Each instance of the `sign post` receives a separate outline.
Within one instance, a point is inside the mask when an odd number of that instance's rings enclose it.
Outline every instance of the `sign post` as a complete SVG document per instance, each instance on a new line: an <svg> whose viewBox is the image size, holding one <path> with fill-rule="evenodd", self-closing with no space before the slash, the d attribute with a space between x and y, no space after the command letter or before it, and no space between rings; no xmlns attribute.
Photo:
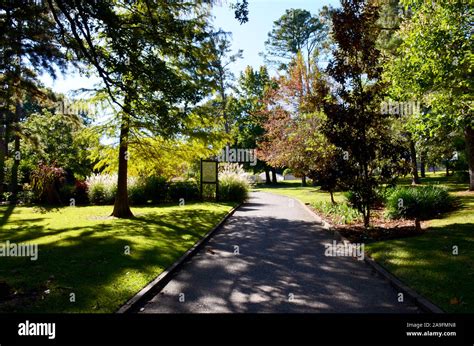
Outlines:
<svg viewBox="0 0 474 346"><path fill-rule="evenodd" d="M205 184L216 185L216 201L220 200L219 199L218 178L218 161L214 160L205 160L201 159L200 170L200 188L201 200L203 200L203 185Z"/></svg>

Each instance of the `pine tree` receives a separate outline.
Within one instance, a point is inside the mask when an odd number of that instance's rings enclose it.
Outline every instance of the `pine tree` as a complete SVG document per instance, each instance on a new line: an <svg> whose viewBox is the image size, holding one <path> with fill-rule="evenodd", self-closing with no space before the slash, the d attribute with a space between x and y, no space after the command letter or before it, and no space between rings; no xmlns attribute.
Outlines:
<svg viewBox="0 0 474 346"><path fill-rule="evenodd" d="M117 108L117 121L119 129L119 160L117 193L112 216L125 218L134 216L129 207L127 191L128 159L128 146L131 139L152 134L167 137L172 136L179 132L189 111L189 106L195 104L209 93L212 78L208 67L214 56L208 28L209 8L206 1L178 2L137 0L129 5L120 2L105 0L101 2L48 0L49 6L64 35L66 45L74 50L77 57L92 65L103 81L104 89Z"/></svg>
<svg viewBox="0 0 474 346"><path fill-rule="evenodd" d="M67 60L65 54L61 49L60 43L56 40L57 28L49 11L40 2L20 1L3 1L0 8L0 29L2 36L0 43L1 60L0 65L0 78L3 90L1 95L0 140L0 192L2 192L4 184L5 158L9 153L8 143L13 139L13 149L12 156L14 161L11 174L10 191L15 202L18 189L18 169L21 157L20 151L21 123L27 115L22 104L27 94L33 97L40 98L48 97L41 90L41 86L37 79L37 75L42 72L48 72L54 79L56 75L56 66L62 70L66 67Z"/></svg>

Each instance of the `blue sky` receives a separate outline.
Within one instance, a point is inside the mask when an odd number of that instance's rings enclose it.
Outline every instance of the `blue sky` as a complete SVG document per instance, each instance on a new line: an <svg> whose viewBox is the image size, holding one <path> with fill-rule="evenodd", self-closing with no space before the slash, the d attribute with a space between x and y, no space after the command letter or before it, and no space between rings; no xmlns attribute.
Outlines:
<svg viewBox="0 0 474 346"><path fill-rule="evenodd" d="M243 58L236 62L231 68L236 76L249 65L257 68L263 64L263 58L258 54L264 51L264 43L267 38L268 31L271 31L274 21L278 19L284 13L286 9L295 8L305 9L314 14L319 12L324 5L338 6L340 0L249 0L249 22L242 25L234 18L234 12L229 7L228 1L223 0L221 6L214 6L213 13L215 17L213 26L217 29L221 28L226 31L232 32L232 43L234 52L241 48L243 51ZM65 93L69 91L81 88L91 88L99 79L82 77L76 74L69 74L64 77L60 76L53 82L49 76L44 76L41 78L45 85L58 92Z"/></svg>
<svg viewBox="0 0 474 346"><path fill-rule="evenodd" d="M215 16L214 25L216 29L221 28L232 33L232 42L234 51L239 49L243 49L243 58L236 62L231 68L236 76L249 65L256 68L264 64L263 57L259 56L259 53L264 51L264 43L273 26L273 22L279 18L284 14L286 9L295 8L305 9L314 14L318 13L323 6L328 5L335 7L339 6L339 0L249 0L249 22L242 25L234 19L234 14L228 5L224 4L220 7L216 6L213 11Z"/></svg>

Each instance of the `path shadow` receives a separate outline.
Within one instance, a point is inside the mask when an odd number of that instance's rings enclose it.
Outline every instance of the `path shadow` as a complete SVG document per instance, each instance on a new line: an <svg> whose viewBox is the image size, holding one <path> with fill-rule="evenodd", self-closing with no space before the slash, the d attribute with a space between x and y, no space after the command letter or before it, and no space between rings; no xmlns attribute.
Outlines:
<svg viewBox="0 0 474 346"><path fill-rule="evenodd" d="M21 227L10 229L5 233L0 235L0 242L8 240L19 243L38 243L38 259L34 261L25 257L5 257L0 260L0 281L6 282L16 294L0 301L0 312L114 312L140 289L173 263L222 218L225 212L211 211L204 209L187 210L183 208L172 213L152 212L139 216L132 220L108 219L82 227L63 227L59 229L50 229L34 220L23 220ZM76 294L77 300L73 304L69 300L69 295L72 291ZM126 246L132 250L129 256L125 254Z"/></svg>
<svg viewBox="0 0 474 346"><path fill-rule="evenodd" d="M244 205L227 221L224 227L211 240L206 247L195 256L178 272L167 286L145 306L145 312L154 313L184 313L207 312L238 313L273 313L356 312L360 313L369 312L417 312L418 310L408 302L400 304L397 299L397 293L362 261L349 257L329 257L325 255L327 246L335 239L334 235L322 229L316 222L265 215L255 216L252 209ZM184 293L186 297L185 304L179 301L179 293ZM239 254L234 253L237 245Z"/></svg>

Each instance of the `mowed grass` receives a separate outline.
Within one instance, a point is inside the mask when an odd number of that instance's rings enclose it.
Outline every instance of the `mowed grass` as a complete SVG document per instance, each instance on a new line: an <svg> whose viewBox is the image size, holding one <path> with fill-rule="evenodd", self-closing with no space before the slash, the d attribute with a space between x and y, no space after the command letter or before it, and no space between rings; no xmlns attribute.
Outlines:
<svg viewBox="0 0 474 346"><path fill-rule="evenodd" d="M458 183L455 177L446 177L444 172L430 173L426 177L421 179L422 184L433 184L443 186L462 203L462 207L455 211L443 216L439 219L435 219L425 222L426 232L420 236L375 242L366 244L365 249L371 256L408 285L448 312L474 312L474 192L469 192L467 183ZM314 187L302 187L300 182L282 182L276 187L270 187L258 186L258 189L299 199L303 202L310 203L321 201L330 201L329 193L322 191ZM399 181L399 185L410 185L412 180L408 177ZM344 201L343 193L336 193L335 198L338 203ZM453 255L453 246L458 246L459 255Z"/></svg>
<svg viewBox="0 0 474 346"><path fill-rule="evenodd" d="M135 218L129 220L110 218L112 206L66 207L62 208L0 207L0 244L7 242L38 244L38 259L34 262L30 258L12 257L0 257L0 281L8 285L17 298L0 302L0 312L87 312L110 313L116 310L150 281L173 263L226 215L234 205L223 203L197 203L184 206L133 207ZM70 302L72 293L75 297L75 302ZM126 254L128 248L131 254Z"/></svg>
<svg viewBox="0 0 474 346"><path fill-rule="evenodd" d="M273 193L283 195L297 199L305 203L313 204L319 202L330 202L330 195L328 192L320 190L320 187L308 186L305 187L301 186L301 181L283 181L274 186L270 185L260 184L253 190L258 191ZM334 192L334 198L336 202L342 202L346 200L342 192Z"/></svg>
<svg viewBox="0 0 474 346"><path fill-rule="evenodd" d="M445 177L443 173L431 173L421 180L423 184L434 184L446 187L452 195L456 196L462 204L461 208L438 219L429 220L425 225L427 232L420 236L374 243L366 245L366 249L374 259L383 265L404 282L448 312L474 312L474 192L469 192L467 184L458 183L454 177ZM458 247L459 255L453 255L453 246ZM402 184L410 182L402 180Z"/></svg>

